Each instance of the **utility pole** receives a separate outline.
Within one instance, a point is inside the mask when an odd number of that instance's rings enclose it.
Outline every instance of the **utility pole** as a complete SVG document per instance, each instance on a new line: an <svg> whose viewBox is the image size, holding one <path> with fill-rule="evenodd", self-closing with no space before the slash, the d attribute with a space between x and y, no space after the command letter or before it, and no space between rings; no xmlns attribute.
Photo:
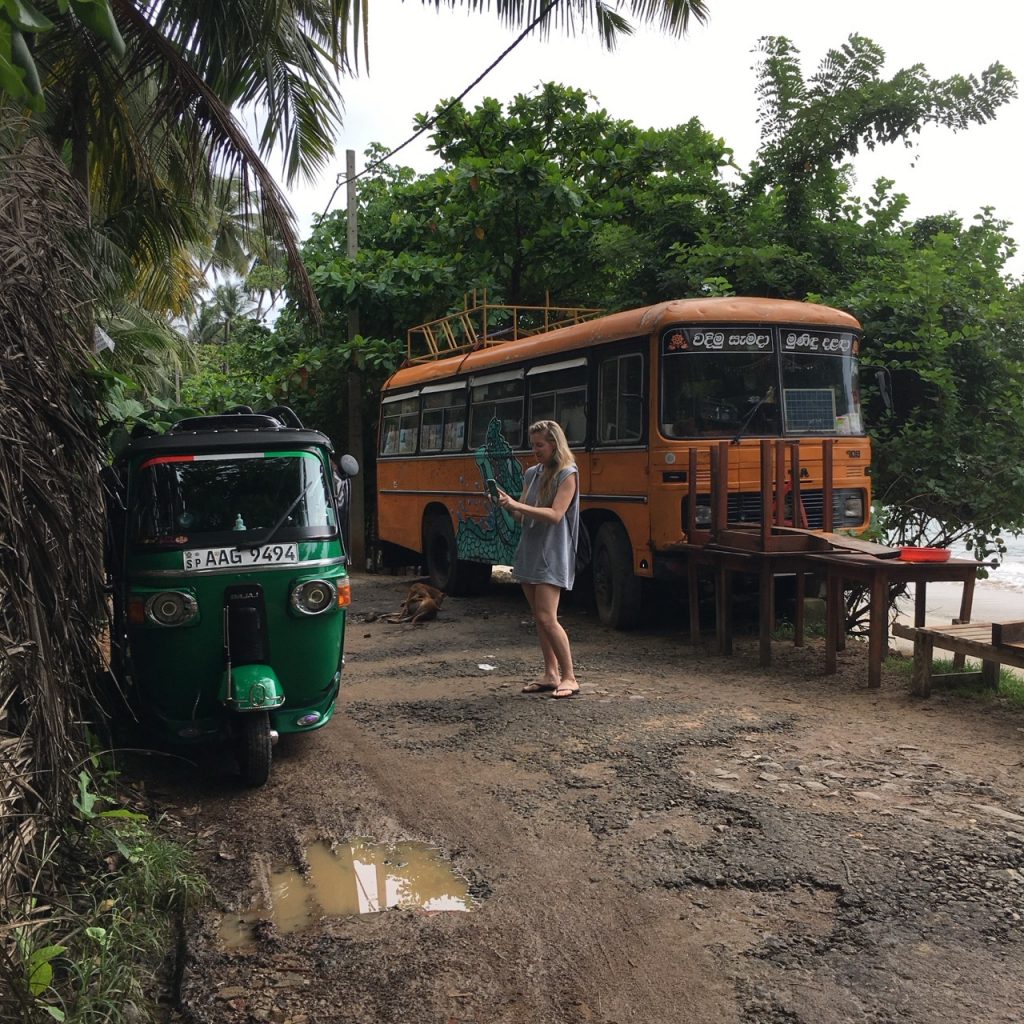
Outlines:
<svg viewBox="0 0 1024 1024"><path fill-rule="evenodd" d="M363 426L362 391L363 381L361 368L353 357L348 374L348 439L349 451L360 462L360 471L351 482L350 501L350 565L361 570L367 566L366 555L365 488L366 471ZM346 150L347 201L347 257L354 260L358 253L357 200L355 177L355 150ZM347 309L348 339L350 344L359 333L359 314L357 302L352 302Z"/></svg>

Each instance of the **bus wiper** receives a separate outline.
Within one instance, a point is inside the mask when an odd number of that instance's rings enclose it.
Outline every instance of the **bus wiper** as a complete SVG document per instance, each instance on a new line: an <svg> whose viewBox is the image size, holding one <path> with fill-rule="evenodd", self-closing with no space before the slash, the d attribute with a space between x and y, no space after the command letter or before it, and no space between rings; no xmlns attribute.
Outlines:
<svg viewBox="0 0 1024 1024"><path fill-rule="evenodd" d="M767 390L761 397L757 399L752 407L742 422L738 431L731 441L730 444L738 444L742 437L744 437L749 426L753 418L760 408L766 403L773 402L775 397L775 389L773 384Z"/></svg>
<svg viewBox="0 0 1024 1024"><path fill-rule="evenodd" d="M298 505L306 496L317 481L317 477L314 476L299 495L295 499L284 513L269 531L265 537L254 543L239 544L235 546L235 550L257 547L261 547L270 543L274 537Z"/></svg>

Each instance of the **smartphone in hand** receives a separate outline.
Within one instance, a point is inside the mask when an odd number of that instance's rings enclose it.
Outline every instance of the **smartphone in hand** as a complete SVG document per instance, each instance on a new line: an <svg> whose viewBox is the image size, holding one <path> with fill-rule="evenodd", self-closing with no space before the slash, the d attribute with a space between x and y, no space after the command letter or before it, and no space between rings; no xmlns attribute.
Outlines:
<svg viewBox="0 0 1024 1024"><path fill-rule="evenodd" d="M496 504L499 502L499 493L497 484L495 479L491 478L488 478L485 483L486 490L491 501Z"/></svg>

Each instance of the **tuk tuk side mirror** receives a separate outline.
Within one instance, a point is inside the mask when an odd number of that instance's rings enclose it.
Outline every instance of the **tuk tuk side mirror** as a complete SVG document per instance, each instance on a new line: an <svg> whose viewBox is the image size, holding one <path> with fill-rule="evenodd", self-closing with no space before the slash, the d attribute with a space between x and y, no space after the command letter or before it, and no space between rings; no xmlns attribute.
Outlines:
<svg viewBox="0 0 1024 1024"><path fill-rule="evenodd" d="M339 466L341 472L344 477L353 477L359 473L359 464L356 458L349 454L345 454L340 457Z"/></svg>

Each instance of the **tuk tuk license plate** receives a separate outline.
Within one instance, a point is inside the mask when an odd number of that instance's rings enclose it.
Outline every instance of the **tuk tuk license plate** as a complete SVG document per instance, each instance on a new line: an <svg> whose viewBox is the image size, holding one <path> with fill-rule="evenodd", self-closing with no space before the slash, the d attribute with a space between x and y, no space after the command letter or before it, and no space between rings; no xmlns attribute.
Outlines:
<svg viewBox="0 0 1024 1024"><path fill-rule="evenodd" d="M295 564L298 560L297 544L274 544L260 547L244 547L240 548L228 547L186 550L183 554L185 571L226 568Z"/></svg>

